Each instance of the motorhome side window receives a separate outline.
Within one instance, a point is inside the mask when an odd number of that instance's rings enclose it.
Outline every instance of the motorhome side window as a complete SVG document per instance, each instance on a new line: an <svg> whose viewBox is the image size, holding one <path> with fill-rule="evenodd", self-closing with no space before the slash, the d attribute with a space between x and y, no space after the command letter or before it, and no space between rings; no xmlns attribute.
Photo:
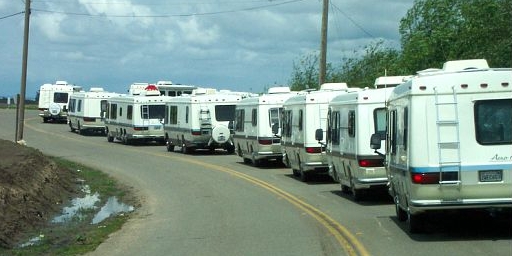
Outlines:
<svg viewBox="0 0 512 256"><path fill-rule="evenodd" d="M170 106L169 115L169 120L168 120L170 124L177 124L178 116L178 110L177 106Z"/></svg>
<svg viewBox="0 0 512 256"><path fill-rule="evenodd" d="M381 135L381 138L385 138L386 130L386 109L384 108L378 108L376 109L375 109L373 114L374 120L374 129L375 133L377 133Z"/></svg>
<svg viewBox="0 0 512 256"><path fill-rule="evenodd" d="M292 111L290 110L288 110L283 113L283 136L289 137L291 136L292 118Z"/></svg>
<svg viewBox="0 0 512 256"><path fill-rule="evenodd" d="M475 102L474 110L476 139L478 143L482 145L505 144L512 144L512 99L504 99L500 100L483 100Z"/></svg>
<svg viewBox="0 0 512 256"><path fill-rule="evenodd" d="M332 111L333 110L329 109L327 115L326 133L326 141L327 143L331 142L332 123Z"/></svg>
<svg viewBox="0 0 512 256"><path fill-rule="evenodd" d="M331 140L333 145L338 145L340 144L340 140L341 120L341 113L338 111L334 111L333 113L332 111L331 130Z"/></svg>
<svg viewBox="0 0 512 256"><path fill-rule="evenodd" d="M355 110L354 112L353 110L348 112L348 135L351 137L355 137L356 130L355 123Z"/></svg>
<svg viewBox="0 0 512 256"><path fill-rule="evenodd" d="M78 100L77 108L77 112L80 112L81 110L81 108L82 100Z"/></svg>
<svg viewBox="0 0 512 256"><path fill-rule="evenodd" d="M54 103L67 103L68 101L68 93L56 92L54 94Z"/></svg>
<svg viewBox="0 0 512 256"><path fill-rule="evenodd" d="M188 123L189 121L189 108L187 105L185 112L185 122Z"/></svg>
<svg viewBox="0 0 512 256"><path fill-rule="evenodd" d="M408 122L408 109L406 106L404 109L404 115L403 117L404 123L403 125L404 129L403 131L402 144L405 151L407 149L408 127L409 123Z"/></svg>
<svg viewBox="0 0 512 256"><path fill-rule="evenodd" d="M298 123L299 131L302 131L303 129L303 110L299 110L299 118Z"/></svg>
<svg viewBox="0 0 512 256"><path fill-rule="evenodd" d="M75 112L75 109L76 99L71 99L69 103L69 111L71 112Z"/></svg>
<svg viewBox="0 0 512 256"><path fill-rule="evenodd" d="M252 126L257 126L257 109L252 109L251 120Z"/></svg>
<svg viewBox="0 0 512 256"><path fill-rule="evenodd" d="M105 112L107 111L108 101L106 100L101 100L100 105L101 112Z"/></svg>
<svg viewBox="0 0 512 256"><path fill-rule="evenodd" d="M117 104L111 104L110 107L110 119L115 119L113 120L117 119Z"/></svg>
<svg viewBox="0 0 512 256"><path fill-rule="evenodd" d="M235 112L236 105L216 105L215 108L215 117L217 121L232 121L234 120Z"/></svg>
<svg viewBox="0 0 512 256"><path fill-rule="evenodd" d="M392 110L389 114L389 130L390 128L389 135L389 145L387 150L391 151L390 152L390 154L396 154L397 144L396 146L397 134L397 123L396 116L397 112L396 110Z"/></svg>
<svg viewBox="0 0 512 256"><path fill-rule="evenodd" d="M271 128L272 126L272 125L276 123L280 125L278 126L281 127L281 125L279 121L281 120L282 112L283 112L283 108L273 108L269 109L269 124Z"/></svg>
<svg viewBox="0 0 512 256"><path fill-rule="evenodd" d="M128 105L127 108L127 118L128 120L132 120L133 116L133 107L132 105Z"/></svg>
<svg viewBox="0 0 512 256"><path fill-rule="evenodd" d="M236 109L235 116L235 130L241 132L245 131L244 130L245 114L245 110L241 109L237 110Z"/></svg>

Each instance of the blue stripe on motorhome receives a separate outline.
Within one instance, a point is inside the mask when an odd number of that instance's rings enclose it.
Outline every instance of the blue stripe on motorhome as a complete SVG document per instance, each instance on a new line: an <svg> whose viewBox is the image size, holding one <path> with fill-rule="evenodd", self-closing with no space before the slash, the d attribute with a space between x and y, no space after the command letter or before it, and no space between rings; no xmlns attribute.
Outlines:
<svg viewBox="0 0 512 256"><path fill-rule="evenodd" d="M512 164L498 164L494 165L479 165L463 166L459 166L461 167L461 171L469 171L490 170L506 170L511 171L512 169ZM410 172L415 173L420 173L439 172L441 167L437 166L435 167L411 167L409 168ZM450 166L451 167L443 167L443 171L458 171L458 167L454 167ZM396 166L394 167L397 169L403 169Z"/></svg>

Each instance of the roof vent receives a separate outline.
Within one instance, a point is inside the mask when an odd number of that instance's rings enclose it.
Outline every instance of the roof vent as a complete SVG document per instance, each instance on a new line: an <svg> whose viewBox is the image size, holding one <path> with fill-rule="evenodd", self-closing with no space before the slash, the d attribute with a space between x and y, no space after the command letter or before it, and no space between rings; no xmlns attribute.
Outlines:
<svg viewBox="0 0 512 256"><path fill-rule="evenodd" d="M464 60L448 61L444 63L443 68L444 71L462 71L466 70L483 69L488 69L489 67L487 61L484 59L471 59L469 60Z"/></svg>

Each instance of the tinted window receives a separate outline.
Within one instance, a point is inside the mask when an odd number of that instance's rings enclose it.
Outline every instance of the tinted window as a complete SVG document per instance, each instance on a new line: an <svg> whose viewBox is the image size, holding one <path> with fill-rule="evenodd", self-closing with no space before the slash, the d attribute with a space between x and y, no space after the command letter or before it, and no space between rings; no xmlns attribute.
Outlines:
<svg viewBox="0 0 512 256"><path fill-rule="evenodd" d="M503 99L501 100L489 100L477 101L474 108L475 124L476 138L477 142L483 145L502 144L512 144L512 99Z"/></svg>
<svg viewBox="0 0 512 256"><path fill-rule="evenodd" d="M216 105L215 108L215 117L217 121L233 121L235 116L235 105Z"/></svg>
<svg viewBox="0 0 512 256"><path fill-rule="evenodd" d="M141 117L144 119L163 119L165 116L165 105L144 105L142 106L141 107Z"/></svg>
<svg viewBox="0 0 512 256"><path fill-rule="evenodd" d="M54 95L54 103L67 103L68 101L68 93L55 92Z"/></svg>

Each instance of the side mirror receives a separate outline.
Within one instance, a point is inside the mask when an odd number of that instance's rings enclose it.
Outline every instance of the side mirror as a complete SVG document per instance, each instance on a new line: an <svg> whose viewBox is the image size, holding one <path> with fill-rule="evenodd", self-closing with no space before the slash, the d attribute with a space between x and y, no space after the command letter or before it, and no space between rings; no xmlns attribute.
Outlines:
<svg viewBox="0 0 512 256"><path fill-rule="evenodd" d="M234 121L229 121L228 125L228 129L231 130L235 129L234 128Z"/></svg>
<svg viewBox="0 0 512 256"><path fill-rule="evenodd" d="M370 139L370 148L376 150L380 149L381 147L382 136L379 134L375 133L374 135L373 133Z"/></svg>
<svg viewBox="0 0 512 256"><path fill-rule="evenodd" d="M323 139L323 129L317 129L315 132L315 139L318 141L322 141Z"/></svg>

